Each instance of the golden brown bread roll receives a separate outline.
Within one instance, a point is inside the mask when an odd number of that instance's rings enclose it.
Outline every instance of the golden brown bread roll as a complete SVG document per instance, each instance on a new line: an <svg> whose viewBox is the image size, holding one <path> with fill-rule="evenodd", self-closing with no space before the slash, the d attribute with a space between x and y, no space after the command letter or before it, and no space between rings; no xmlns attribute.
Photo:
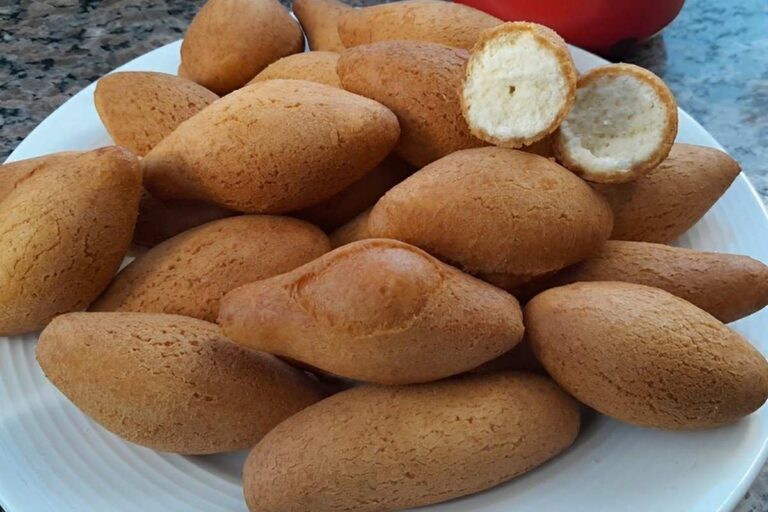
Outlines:
<svg viewBox="0 0 768 512"><path fill-rule="evenodd" d="M283 217L245 215L211 222L185 232L162 243L140 256L118 274L107 289L91 306L91 311L128 311L178 314L215 322L218 312L220 299L229 291L241 285L283 273L305 264L330 250L329 238L316 227L301 220Z"/></svg>
<svg viewBox="0 0 768 512"><path fill-rule="evenodd" d="M282 57L303 51L304 43L301 28L277 0L208 0L189 25L181 47L181 65L183 69L183 76L198 83L219 95L225 95L245 84L267 66Z"/></svg>
<svg viewBox="0 0 768 512"><path fill-rule="evenodd" d="M768 364L763 355L738 334L701 309L660 289L635 284L615 282L574 283L549 290L535 297L525 308L526 336L537 358L556 382L577 399L604 414L635 425L671 429L692 429L712 427L735 421L759 408L768 396Z"/></svg>
<svg viewBox="0 0 768 512"><path fill-rule="evenodd" d="M316 82L335 87L342 88L340 80L336 71L336 67L339 57L339 53L320 51L312 51L290 55L282 58L272 63L253 78L248 84L273 79L295 79Z"/></svg>
<svg viewBox="0 0 768 512"><path fill-rule="evenodd" d="M198 201L176 200L161 200L153 196L144 188L140 201L138 217L133 236L133 243L139 246L152 247L170 238L190 229L212 221L236 215L238 213L217 206Z"/></svg>
<svg viewBox="0 0 768 512"><path fill-rule="evenodd" d="M288 357L340 376L377 383L400 384L431 381L469 370L509 350L521 339L523 332L518 303L512 296L442 263L416 248L394 240L373 239L346 245L288 273L246 285L228 293L222 301L218 321L227 336L245 346Z"/></svg>
<svg viewBox="0 0 768 512"><path fill-rule="evenodd" d="M94 101L97 112L113 141L140 156L146 155L153 147L185 121L219 98L216 94L196 83L170 74L151 72L115 72L98 80L94 95Z"/></svg>
<svg viewBox="0 0 768 512"><path fill-rule="evenodd" d="M36 351L38 361L49 380L81 410L110 431L130 441L156 450L189 454L204 454L249 448L282 420L323 398L318 384L304 373L271 356L239 347L222 336L217 326L200 320L174 315L131 313L72 313L55 318L41 335Z"/></svg>
<svg viewBox="0 0 768 512"><path fill-rule="evenodd" d="M614 227L610 239L666 243L673 241L693 226L711 207L728 188L740 171L738 163L725 153L713 148L678 143L674 144L667 159L654 169L632 182L621 184L593 184L593 188L608 200L614 215Z"/></svg>
<svg viewBox="0 0 768 512"><path fill-rule="evenodd" d="M478 10L461 4L436 0L406 0L350 10L342 14L338 22L338 31L341 41L347 48L387 40L407 40L432 42L458 48L471 49L483 31L502 23L500 19Z"/></svg>
<svg viewBox="0 0 768 512"><path fill-rule="evenodd" d="M605 201L578 177L546 158L517 150L489 147L456 152L425 167L389 191L375 205L367 222L371 236L397 239L417 246L469 273L492 279L494 274L514 274L518 276L537 276L562 268L595 254L607 238L611 229L611 213Z"/></svg>
<svg viewBox="0 0 768 512"><path fill-rule="evenodd" d="M350 6L338 0L294 0L292 8L303 29L308 41L309 48L314 51L326 51L339 52L345 49L339 37L337 26L339 17L346 12L352 10Z"/></svg>
<svg viewBox="0 0 768 512"><path fill-rule="evenodd" d="M324 202L295 213L296 216L319 226L326 231L334 231L374 205L376 201L395 185L414 172L413 167L395 156L389 156L374 169L359 180Z"/></svg>
<svg viewBox="0 0 768 512"><path fill-rule="evenodd" d="M58 156L45 161L33 174L22 181L0 203L0 300L0 335L12 335L43 328L53 316L84 308L107 286L129 248L141 193L141 169L135 156L123 148L107 147L71 156Z"/></svg>
<svg viewBox="0 0 768 512"><path fill-rule="evenodd" d="M768 304L768 266L747 256L699 251L651 243L623 241L608 241L597 255L560 272L545 282L547 288L576 282L593 281L619 281L647 285L665 290L692 303L725 323L732 322L761 309Z"/></svg>
<svg viewBox="0 0 768 512"><path fill-rule="evenodd" d="M377 512L404 509L441 502L487 489L528 471L554 457L572 444L579 430L579 410L577 404L547 378L525 373L504 373L445 380L434 383L402 387L364 386L340 393L293 416L274 429L252 450L245 464L243 483L246 500L251 511L290 512L298 510Z"/></svg>
<svg viewBox="0 0 768 512"><path fill-rule="evenodd" d="M186 122L154 148L144 159L146 188L161 199L201 200L234 210L252 213L282 213L299 210L326 200L364 176L389 154L399 135L397 119L391 111L375 101L326 85L301 80L269 80L247 86L226 96Z"/></svg>
<svg viewBox="0 0 768 512"><path fill-rule="evenodd" d="M402 158L418 168L458 150L486 145L471 135L469 127L462 115L458 88L463 78L468 52L434 43L412 41L384 41L354 48L342 52L337 68L338 74L345 89L378 101L392 110L398 118L402 132L395 152Z"/></svg>

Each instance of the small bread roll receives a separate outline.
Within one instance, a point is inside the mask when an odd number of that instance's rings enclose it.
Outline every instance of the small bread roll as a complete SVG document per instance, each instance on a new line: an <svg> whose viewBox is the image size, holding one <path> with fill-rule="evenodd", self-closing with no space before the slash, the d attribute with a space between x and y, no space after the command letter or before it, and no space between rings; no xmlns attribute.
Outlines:
<svg viewBox="0 0 768 512"><path fill-rule="evenodd" d="M514 274L516 280L528 280L563 268L596 254L611 232L612 220L608 204L581 179L547 158L514 149L487 147L457 151L421 169L386 193L375 205L368 220L368 230L372 236L397 239L416 246L470 274L489 280L496 274Z"/></svg>
<svg viewBox="0 0 768 512"><path fill-rule="evenodd" d="M218 98L216 94L196 83L170 74L150 72L118 72L107 75L98 81L94 94L95 107L105 127L116 144L123 146L140 156L144 156L158 143L187 119L193 116Z"/></svg>
<svg viewBox="0 0 768 512"><path fill-rule="evenodd" d="M251 80L248 85L265 80L276 79L290 79L307 80L339 88L343 88L335 69L340 55L334 52L316 51L311 51L287 56L280 59L271 64Z"/></svg>
<svg viewBox="0 0 768 512"><path fill-rule="evenodd" d="M111 146L70 156L58 154L47 159L36 159L35 172L24 179L0 202L0 285L0 336L24 333L42 328L56 315L85 308L106 288L127 252L136 220L141 189L142 173L137 157L124 148Z"/></svg>
<svg viewBox="0 0 768 512"><path fill-rule="evenodd" d="M139 213L133 236L133 244L144 247L153 247L170 238L190 229L212 221L236 215L236 212L213 205L198 201L176 200L161 200L153 196L147 191L143 189L139 207Z"/></svg>
<svg viewBox="0 0 768 512"><path fill-rule="evenodd" d="M367 239L372 237L368 229L368 221L372 208L369 208L333 232L330 236L331 246L335 248L357 241Z"/></svg>
<svg viewBox="0 0 768 512"><path fill-rule="evenodd" d="M208 0L192 21L184 37L181 49L181 64L184 76L222 96L241 87L271 63L283 57L303 50L304 40L300 26L277 0Z"/></svg>
<svg viewBox="0 0 768 512"><path fill-rule="evenodd" d="M222 301L218 321L227 336L242 345L286 357L343 377L391 385L432 381L467 371L504 353L520 341L524 332L517 300L507 293L444 264L415 247L393 240L371 239L344 246L288 273L246 285L229 292Z"/></svg>
<svg viewBox="0 0 768 512"><path fill-rule="evenodd" d="M297 217L304 219L320 227L327 232L334 231L374 205L378 199L394 186L413 173L413 167L395 156L389 156L373 170L356 182L322 203L295 213Z"/></svg>
<svg viewBox="0 0 768 512"><path fill-rule="evenodd" d="M244 349L227 340L215 324L177 315L130 313L71 313L55 318L41 334L36 350L37 360L48 379L82 411L111 432L129 441L160 451L188 454L208 454L249 448L280 422L324 397L320 387L311 377L270 355Z"/></svg>
<svg viewBox="0 0 768 512"><path fill-rule="evenodd" d="M341 15L353 9L349 5L337 0L295 0L292 5L293 11L300 23L307 38L310 50L315 51L321 51L340 52L345 48L339 37L338 30L338 21Z"/></svg>
<svg viewBox="0 0 768 512"><path fill-rule="evenodd" d="M414 508L445 501L482 491L529 471L567 449L577 437L580 421L578 404L548 379L537 375L510 372L452 379L422 385L402 387L363 386L340 393L308 408L279 425L254 447L245 464L243 478L245 499L251 512L383 512ZM477 508L453 501L447 509L474 512ZM500 501L491 497L486 503Z"/></svg>
<svg viewBox="0 0 768 512"><path fill-rule="evenodd" d="M329 238L316 227L301 220L284 217L244 215L212 222L187 231L160 244L138 257L118 274L107 289L91 306L90 311L128 311L178 314L215 322L218 312L220 299L229 291L241 285L283 273L309 262L330 250Z"/></svg>
<svg viewBox="0 0 768 512"><path fill-rule="evenodd" d="M474 137L462 115L458 90L463 76L468 53L464 50L429 42L409 41L383 41L346 50L341 55L337 69L341 81L345 89L380 102L392 110L398 118L402 131L400 139L395 149L396 154L414 166L421 167L457 150L485 146L484 142Z"/></svg>
<svg viewBox="0 0 768 512"><path fill-rule="evenodd" d="M630 64L611 64L593 69L579 78L575 104L553 137L553 148L557 159L567 168L587 180L599 183L622 183L632 181L658 166L668 155L677 134L678 122L676 102L671 92L661 79L646 69Z"/></svg>
<svg viewBox="0 0 768 512"><path fill-rule="evenodd" d="M585 282L550 289L536 296L525 308L526 337L537 358L556 382L574 398L604 414L635 425L676 430L708 428L732 422L758 409L768 397L768 363L763 355L741 336L701 309L663 290L642 285L617 282Z"/></svg>
<svg viewBox="0 0 768 512"><path fill-rule="evenodd" d="M468 61L460 95L463 114L474 136L498 146L516 148L537 142L556 130L571 109L576 95L577 72L566 44L555 32L539 24L524 22L511 22L495 27L484 32L472 50Z"/></svg>
<svg viewBox="0 0 768 512"><path fill-rule="evenodd" d="M743 255L704 252L652 243L623 241L608 241L597 255L560 272L545 283L550 287L577 282L594 281L619 281L647 285L665 290L692 303L725 323L731 322L753 313L768 305L768 265Z"/></svg>
<svg viewBox="0 0 768 512"><path fill-rule="evenodd" d="M338 32L343 45L348 48L388 40L403 40L433 42L456 48L471 49L483 31L502 23L500 19L479 10L457 3L434 0L406 0L349 10L338 20Z"/></svg>
<svg viewBox="0 0 768 512"><path fill-rule="evenodd" d="M296 211L325 201L367 174L389 154L397 141L400 131L396 116L380 103L334 87L302 80L268 80L244 87L217 101L183 124L153 149L144 159L145 185L152 194L162 199L181 199L205 201L225 208L248 213L284 213Z"/></svg>
<svg viewBox="0 0 768 512"><path fill-rule="evenodd" d="M613 212L614 224L611 239L666 243L673 241L693 226L725 192L740 172L740 165L727 154L714 148L684 144L674 144L667 159L654 169L632 182L621 184L594 184L593 188L606 198Z"/></svg>

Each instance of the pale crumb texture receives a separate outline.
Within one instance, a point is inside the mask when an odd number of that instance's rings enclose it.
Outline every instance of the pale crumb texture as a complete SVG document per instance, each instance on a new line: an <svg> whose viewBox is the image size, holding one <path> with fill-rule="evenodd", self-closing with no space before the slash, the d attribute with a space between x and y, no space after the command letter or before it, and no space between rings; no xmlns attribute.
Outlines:
<svg viewBox="0 0 768 512"><path fill-rule="evenodd" d="M471 59L463 92L468 122L476 135L490 142L516 140L515 146L521 146L523 142L540 133L542 137L554 129L553 125L569 95L569 85L558 56L552 49L541 44L532 32L515 32L502 35L498 40L488 44Z"/></svg>
<svg viewBox="0 0 768 512"><path fill-rule="evenodd" d="M676 105L668 89L658 77L636 66L619 64L600 68L582 77L577 90L574 107L560 127L555 146L557 157L565 166L590 181L611 183L630 181L650 170L661 162L668 153L677 131Z"/></svg>

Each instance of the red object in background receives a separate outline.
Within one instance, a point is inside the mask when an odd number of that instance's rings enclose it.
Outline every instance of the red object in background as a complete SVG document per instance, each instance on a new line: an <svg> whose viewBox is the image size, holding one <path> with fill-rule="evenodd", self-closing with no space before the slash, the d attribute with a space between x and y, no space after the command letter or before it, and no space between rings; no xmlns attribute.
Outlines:
<svg viewBox="0 0 768 512"><path fill-rule="evenodd" d="M684 0L456 0L462 3L481 10L507 21L529 21L536 22L554 29L569 43L604 55L613 54L635 43L644 41L660 31L676 17L684 4Z"/></svg>

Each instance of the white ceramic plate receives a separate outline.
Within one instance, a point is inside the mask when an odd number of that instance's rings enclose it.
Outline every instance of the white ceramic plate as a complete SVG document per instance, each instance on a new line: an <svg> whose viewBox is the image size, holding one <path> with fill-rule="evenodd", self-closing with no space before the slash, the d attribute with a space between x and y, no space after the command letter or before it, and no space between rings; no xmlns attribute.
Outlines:
<svg viewBox="0 0 768 512"><path fill-rule="evenodd" d="M126 442L101 428L78 410L45 379L34 358L36 334L0 339L0 503L9 512L63 512L108 511L112 512L247 511L241 495L240 474L244 454L190 457L159 453ZM560 457L522 477L484 493L424 509L444 512L561 511L683 511L708 512L733 509L765 462L768 436L768 409L764 408L733 426L693 433L674 433L636 428L595 415L585 418L583 430L575 446ZM759 198L742 175L719 202L678 244L699 249L741 253L768 262L768 220ZM11 161L63 150L86 150L111 143L93 107L94 84L81 91L46 119L12 152ZM179 62L179 41L146 54L118 69L175 73ZM768 350L768 310L733 324L766 354ZM716 141L691 117L681 111L679 141L719 147ZM577 48L572 50L580 71L606 62Z"/></svg>

